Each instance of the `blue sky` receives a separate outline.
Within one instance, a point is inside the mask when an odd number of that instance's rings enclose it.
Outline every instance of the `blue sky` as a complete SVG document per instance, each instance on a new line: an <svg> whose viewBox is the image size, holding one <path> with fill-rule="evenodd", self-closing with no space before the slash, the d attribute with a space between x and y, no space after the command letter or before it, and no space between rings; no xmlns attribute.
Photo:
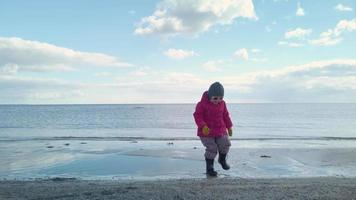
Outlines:
<svg viewBox="0 0 356 200"><path fill-rule="evenodd" d="M207 89L212 82L219 81L225 86L225 99L229 102L241 103L284 102L356 102L356 2L351 0L305 1L279 0L176 0L78 1L24 1L0 1L0 104L54 104L99 103L193 103L199 100L203 91Z"/></svg>

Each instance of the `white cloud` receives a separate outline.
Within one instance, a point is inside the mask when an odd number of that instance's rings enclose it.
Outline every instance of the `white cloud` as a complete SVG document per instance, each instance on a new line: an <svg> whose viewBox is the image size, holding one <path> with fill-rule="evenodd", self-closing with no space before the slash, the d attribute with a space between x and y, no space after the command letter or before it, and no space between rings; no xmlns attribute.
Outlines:
<svg viewBox="0 0 356 200"><path fill-rule="evenodd" d="M329 30L322 33L320 35L318 39L310 40L309 43L313 45L325 46L338 44L338 43L342 41L344 39L340 36L345 32L347 31L350 32L356 30L356 19L352 19L354 20L342 20L338 22L334 29L329 29Z"/></svg>
<svg viewBox="0 0 356 200"><path fill-rule="evenodd" d="M164 81L169 82L175 84L187 86L188 87L192 85L190 84L202 83L202 80L198 77L196 75L188 73L179 73L175 72L173 73L169 73L164 80Z"/></svg>
<svg viewBox="0 0 356 200"><path fill-rule="evenodd" d="M154 13L150 16L142 18L136 29L134 31L135 34L140 35L149 35L172 36L181 34L186 35L197 35L202 32L208 31L212 27L216 25L225 25L232 24L236 18L241 17L254 19L258 19L255 14L254 7L252 0L165 0L158 4L157 8Z"/></svg>
<svg viewBox="0 0 356 200"><path fill-rule="evenodd" d="M268 25L265 26L265 30L268 32L272 32L272 27L277 25L277 21L273 20L275 21L273 21Z"/></svg>
<svg viewBox="0 0 356 200"><path fill-rule="evenodd" d="M319 39L311 40L309 43L313 45L322 46L328 46L335 45L341 42L342 40L342 38L335 38L331 36L323 36L323 34L322 34Z"/></svg>
<svg viewBox="0 0 356 200"><path fill-rule="evenodd" d="M224 61L222 60L217 60L215 61L207 61L207 62L203 64L203 68L207 70L208 71L212 72L221 71L222 69L221 70L221 65L223 65Z"/></svg>
<svg viewBox="0 0 356 200"><path fill-rule="evenodd" d="M140 35L148 35L155 34L170 35L175 35L181 32L184 32L184 28L182 22L182 20L175 17L171 17L161 18L157 16L150 16L142 19L139 27L135 29L134 33ZM146 27L143 26L146 25Z"/></svg>
<svg viewBox="0 0 356 200"><path fill-rule="evenodd" d="M265 26L265 30L268 32L272 32L272 28L271 30L270 26Z"/></svg>
<svg viewBox="0 0 356 200"><path fill-rule="evenodd" d="M235 51L234 56L238 58L242 59L246 61L259 62L266 62L269 60L266 58L256 58L252 57L252 58L250 57L249 52L246 48L241 48L243 49L239 49ZM254 48L249 50L254 54L260 53L261 51L260 49Z"/></svg>
<svg viewBox="0 0 356 200"><path fill-rule="evenodd" d="M346 31L350 31L349 32L356 30L356 19L352 19L354 20L343 20L339 21L334 30L335 37L336 36L338 36L342 33Z"/></svg>
<svg viewBox="0 0 356 200"><path fill-rule="evenodd" d="M80 99L81 102L85 102L84 93L82 90L87 88L86 84L74 83L58 79L48 78L43 78L25 77L17 75L16 76L8 75L0 75L0 90L2 91L0 95L0 103L58 103L62 102L73 103L77 103L76 99Z"/></svg>
<svg viewBox="0 0 356 200"><path fill-rule="evenodd" d="M64 91L58 92L59 91L47 92L34 92L29 94L27 98L32 99L38 101L49 101L61 99L66 99L75 97L78 98L78 97L81 98L86 97L86 94L83 92L79 90L72 90L68 91Z"/></svg>
<svg viewBox="0 0 356 200"><path fill-rule="evenodd" d="M295 47L299 47L304 46L304 44L295 42L284 41L280 41L279 40L278 45L284 46Z"/></svg>
<svg viewBox="0 0 356 200"><path fill-rule="evenodd" d="M318 61L296 66L292 66L278 70L253 72L236 76L223 77L222 82L227 86L226 89L231 94L238 94L236 98L243 99L248 99L259 102L345 102L355 102L356 98L356 60L331 60L327 61Z"/></svg>
<svg viewBox="0 0 356 200"><path fill-rule="evenodd" d="M257 102L356 102L356 60L330 60L313 62L295 66L291 66L276 70L265 70L226 76L222 75L215 75L210 78L199 75L187 73L174 73L160 72L155 74L150 72L150 79L139 79L133 77L110 84L98 84L71 82L54 79L32 78L7 75L0 75L0 103L171 103L194 102L200 98L202 92L208 88L209 84L217 80L224 84L226 91L226 97L236 102L247 100Z"/></svg>
<svg viewBox="0 0 356 200"><path fill-rule="evenodd" d="M138 70L134 72L130 75L132 75L138 77L142 77L147 75L147 72L146 72L142 70Z"/></svg>
<svg viewBox="0 0 356 200"><path fill-rule="evenodd" d="M199 55L193 51L189 51L180 49L171 49L173 48L166 50L168 51L163 52L164 54L165 55L171 58L176 59L183 59L189 57Z"/></svg>
<svg viewBox="0 0 356 200"><path fill-rule="evenodd" d="M34 41L25 40L20 38L8 38L0 37L0 68L6 68L9 66L16 66L16 71L32 71L36 72L57 71L74 71L77 65L91 65L95 66L118 67L132 66L132 64L123 62L116 58L111 56L99 53L94 53L82 52L45 43Z"/></svg>
<svg viewBox="0 0 356 200"><path fill-rule="evenodd" d="M135 71L130 74L136 77L143 77L149 75L151 72L152 74L152 71L150 67L146 66L142 67Z"/></svg>
<svg viewBox="0 0 356 200"><path fill-rule="evenodd" d="M302 8L300 3L298 1L297 7L296 16L305 16L305 13L303 8Z"/></svg>
<svg viewBox="0 0 356 200"><path fill-rule="evenodd" d="M293 47L300 47L305 45L303 41L311 34L312 30L310 29L296 28L296 29L288 31L285 33L284 38L288 41L279 41L278 44L279 45Z"/></svg>
<svg viewBox="0 0 356 200"><path fill-rule="evenodd" d="M13 75L17 73L19 67L17 66L19 65L13 64L6 64L1 67L0 65L0 74L8 74Z"/></svg>
<svg viewBox="0 0 356 200"><path fill-rule="evenodd" d="M305 76L309 77L322 76L335 76L337 77L345 75L356 75L356 71L353 70L356 68L356 60L352 59L340 60L342 59L338 60L334 60L316 61L300 65L294 66L290 66L283 68L285 69L275 70L267 73L268 75L272 77L285 77L286 75L291 76Z"/></svg>
<svg viewBox="0 0 356 200"><path fill-rule="evenodd" d="M248 52L247 49L243 48L238 50L234 53L235 56L240 58L244 60L248 60L249 58Z"/></svg>
<svg viewBox="0 0 356 200"><path fill-rule="evenodd" d="M294 38L299 39L305 39L305 37L309 36L312 31L311 29L296 28L295 30L292 30L285 33L285 39L290 39Z"/></svg>
<svg viewBox="0 0 356 200"><path fill-rule="evenodd" d="M267 62L268 60L268 58L251 58L250 60L254 62Z"/></svg>
<svg viewBox="0 0 356 200"><path fill-rule="evenodd" d="M354 10L350 7L342 4L339 4L333 8L336 10L339 11L350 11Z"/></svg>
<svg viewBox="0 0 356 200"><path fill-rule="evenodd" d="M112 76L112 74L108 72L98 72L100 73L96 73L95 76L98 77L108 77Z"/></svg>
<svg viewBox="0 0 356 200"><path fill-rule="evenodd" d="M255 49L251 49L252 54L253 53L258 53L262 51L259 49L253 48Z"/></svg>

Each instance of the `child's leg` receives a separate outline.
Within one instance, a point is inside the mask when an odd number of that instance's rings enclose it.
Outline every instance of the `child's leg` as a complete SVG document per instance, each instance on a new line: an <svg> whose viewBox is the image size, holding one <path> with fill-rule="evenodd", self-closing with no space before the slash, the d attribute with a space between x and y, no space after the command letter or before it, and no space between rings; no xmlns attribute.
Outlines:
<svg viewBox="0 0 356 200"><path fill-rule="evenodd" d="M212 176L217 176L217 172L214 169L214 158L216 157L218 149L217 145L215 141L215 138L209 137L200 137L201 141L206 148L205 155L206 167L206 171L207 175Z"/></svg>
<svg viewBox="0 0 356 200"><path fill-rule="evenodd" d="M229 151L229 149L231 145L230 139L229 139L228 135L226 135L216 138L216 142L218 147L219 154L224 154L226 155Z"/></svg>
<svg viewBox="0 0 356 200"><path fill-rule="evenodd" d="M210 159L214 159L216 157L218 149L217 143L215 142L215 138L211 137L200 137L202 144L206 147L205 154L205 158Z"/></svg>
<svg viewBox="0 0 356 200"><path fill-rule="evenodd" d="M224 170L226 170L230 169L230 166L227 164L226 159L227 154L231 145L231 143L228 136L226 135L216 138L217 146L218 144L219 156L218 161L221 165Z"/></svg>

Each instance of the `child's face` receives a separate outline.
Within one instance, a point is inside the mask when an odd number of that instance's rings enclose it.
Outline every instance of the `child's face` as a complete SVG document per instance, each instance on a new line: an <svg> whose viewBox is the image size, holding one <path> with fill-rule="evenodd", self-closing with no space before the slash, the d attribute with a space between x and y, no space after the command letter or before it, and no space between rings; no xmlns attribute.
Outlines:
<svg viewBox="0 0 356 200"><path fill-rule="evenodd" d="M222 96L212 96L210 100L213 104L217 104L221 102L223 98Z"/></svg>

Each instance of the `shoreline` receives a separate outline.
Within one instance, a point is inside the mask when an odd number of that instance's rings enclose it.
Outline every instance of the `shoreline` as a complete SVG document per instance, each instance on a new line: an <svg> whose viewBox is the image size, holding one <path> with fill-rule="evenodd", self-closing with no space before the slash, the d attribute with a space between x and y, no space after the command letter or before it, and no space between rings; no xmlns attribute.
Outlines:
<svg viewBox="0 0 356 200"><path fill-rule="evenodd" d="M138 181L88 181L84 180L55 178L54 179L27 181L0 181L0 199L129 199L209 199L311 199L355 199L356 195L356 178L320 177L314 178L281 178L259 179L225 178L180 179L172 180Z"/></svg>
<svg viewBox="0 0 356 200"><path fill-rule="evenodd" d="M137 136L100 136L102 137L96 136L85 136L81 137L75 136L56 136L54 137L36 137L10 138L12 137L6 138L0 138L0 142L13 142L36 141L60 141L58 140L65 141L123 141L134 142L155 141L201 141L197 136L191 137L163 137L159 136L155 137ZM316 136L312 137L242 137L228 138L232 141L355 141L356 137L352 137L320 136Z"/></svg>
<svg viewBox="0 0 356 200"><path fill-rule="evenodd" d="M147 180L193 178L205 178L204 149L198 141L175 141L171 143L164 141L147 141L143 142L117 141L84 141L64 141L60 140L48 142L29 142L7 143L2 146L3 154L0 160L0 180L14 180L59 177L76 178L90 180L118 180L129 179L138 180L142 179ZM260 143L232 141L233 146L230 150L228 162L232 168L228 171L224 171L216 160L215 167L222 178L287 178L310 177L339 177L356 178L355 172L356 168L356 150L354 142L347 143L342 142L333 143L320 141L305 141L301 144L273 142ZM28 147L25 152L22 147Z"/></svg>

